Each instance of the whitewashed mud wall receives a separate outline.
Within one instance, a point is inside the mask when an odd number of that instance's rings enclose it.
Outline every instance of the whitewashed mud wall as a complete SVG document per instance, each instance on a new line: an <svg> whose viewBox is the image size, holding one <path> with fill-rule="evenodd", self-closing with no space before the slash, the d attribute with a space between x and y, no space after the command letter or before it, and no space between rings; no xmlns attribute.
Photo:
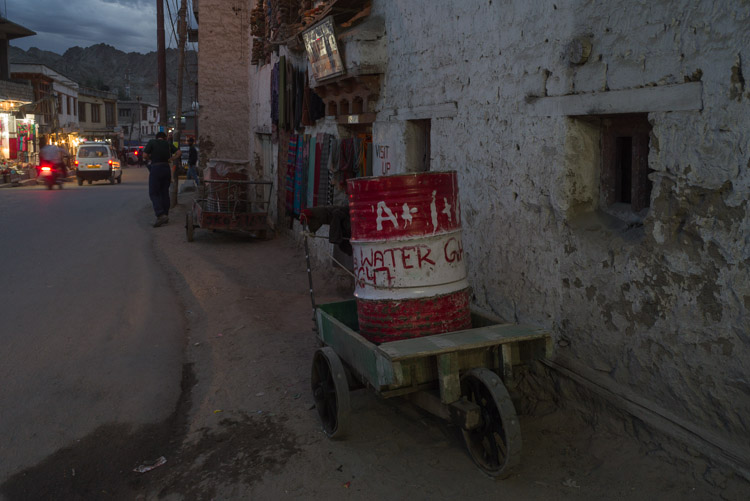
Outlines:
<svg viewBox="0 0 750 501"><path fill-rule="evenodd" d="M200 0L199 45L200 54L198 66L199 122L200 146L202 152L208 152L209 158L224 158L249 160L248 131L248 118L250 110L248 89L249 83L250 46L249 41L249 3L220 0Z"/></svg>
<svg viewBox="0 0 750 501"><path fill-rule="evenodd" d="M388 39L388 63L373 133L375 144L391 144L391 163L403 162L402 130L387 110L416 109L455 102L456 116L431 120L431 170L457 169L463 213L464 243L475 304L507 318L553 328L558 357L570 366L584 367L701 431L709 431L721 447L732 445L741 455L750 450L750 215L750 92L742 74L750 74L750 4L744 2L685 1L620 3L612 1L542 2L485 0L439 1L427 10L418 2L375 1L374 13L385 16ZM562 111L541 111L535 98L579 94L595 96L621 90L649 89L676 84L675 94L693 96L684 111L662 110L649 113L652 131L648 161L653 185L650 210L641 224L626 224L599 211L599 143L597 130ZM591 39L593 50L586 65L571 66L563 48L579 35ZM631 99L614 99L615 110L628 110Z"/></svg>

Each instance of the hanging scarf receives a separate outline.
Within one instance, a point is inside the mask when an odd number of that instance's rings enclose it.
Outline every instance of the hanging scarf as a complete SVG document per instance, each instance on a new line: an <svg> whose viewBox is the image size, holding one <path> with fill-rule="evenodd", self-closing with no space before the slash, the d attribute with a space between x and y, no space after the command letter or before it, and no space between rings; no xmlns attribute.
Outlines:
<svg viewBox="0 0 750 501"><path fill-rule="evenodd" d="M287 166L286 177L286 209L288 214L292 214L294 211L294 197L295 177L295 173L297 150L298 134L291 134L288 144Z"/></svg>

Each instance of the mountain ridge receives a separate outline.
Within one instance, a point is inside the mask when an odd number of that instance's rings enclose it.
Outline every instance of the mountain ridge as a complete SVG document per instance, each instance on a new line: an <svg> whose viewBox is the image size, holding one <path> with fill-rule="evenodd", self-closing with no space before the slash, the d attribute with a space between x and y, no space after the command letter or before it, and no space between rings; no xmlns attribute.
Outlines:
<svg viewBox="0 0 750 501"><path fill-rule="evenodd" d="M145 54L134 52L127 53L105 43L101 43L84 48L77 46L67 49L62 55L33 47L27 50L9 46L9 59L11 63L24 63L43 64L73 80L82 86L115 92L121 100L135 100L138 95L146 103L158 104L158 59L156 51ZM190 111L192 102L197 101L196 91L197 71L197 52L192 50L185 53L185 69L183 85L183 111ZM167 73L167 107L170 114L176 111L178 54L177 48L165 50Z"/></svg>

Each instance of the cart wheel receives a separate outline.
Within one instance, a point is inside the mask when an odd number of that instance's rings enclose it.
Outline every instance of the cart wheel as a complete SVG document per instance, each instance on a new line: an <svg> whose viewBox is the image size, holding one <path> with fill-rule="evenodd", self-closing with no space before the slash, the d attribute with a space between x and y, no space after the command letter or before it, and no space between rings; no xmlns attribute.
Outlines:
<svg viewBox="0 0 750 501"><path fill-rule="evenodd" d="M186 216L186 230L187 240L188 242L192 242L194 237L194 225L192 217L192 213L187 213Z"/></svg>
<svg viewBox="0 0 750 501"><path fill-rule="evenodd" d="M484 368L476 368L467 372L462 378L461 383L463 396L480 407L481 421L478 427L468 430L462 430L465 443L474 463L489 476L504 478L510 475L512 469L519 464L522 443L519 422L511 399L501 379L493 372Z"/></svg>
<svg viewBox="0 0 750 501"><path fill-rule="evenodd" d="M349 389L346 375L342 362L331 347L323 347L316 350L313 361L311 380L312 390L316 406L324 431L329 438L341 438L345 433L348 425L350 406Z"/></svg>

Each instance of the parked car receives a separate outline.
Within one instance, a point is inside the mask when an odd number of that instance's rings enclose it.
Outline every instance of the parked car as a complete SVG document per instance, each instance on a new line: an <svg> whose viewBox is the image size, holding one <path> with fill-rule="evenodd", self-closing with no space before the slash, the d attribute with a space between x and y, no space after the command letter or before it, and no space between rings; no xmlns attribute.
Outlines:
<svg viewBox="0 0 750 501"><path fill-rule="evenodd" d="M107 180L112 184L122 182L122 173L121 164L115 151L107 142L85 142L80 144L75 158L74 163L78 185L81 186L85 180L90 184L94 181L99 180Z"/></svg>

